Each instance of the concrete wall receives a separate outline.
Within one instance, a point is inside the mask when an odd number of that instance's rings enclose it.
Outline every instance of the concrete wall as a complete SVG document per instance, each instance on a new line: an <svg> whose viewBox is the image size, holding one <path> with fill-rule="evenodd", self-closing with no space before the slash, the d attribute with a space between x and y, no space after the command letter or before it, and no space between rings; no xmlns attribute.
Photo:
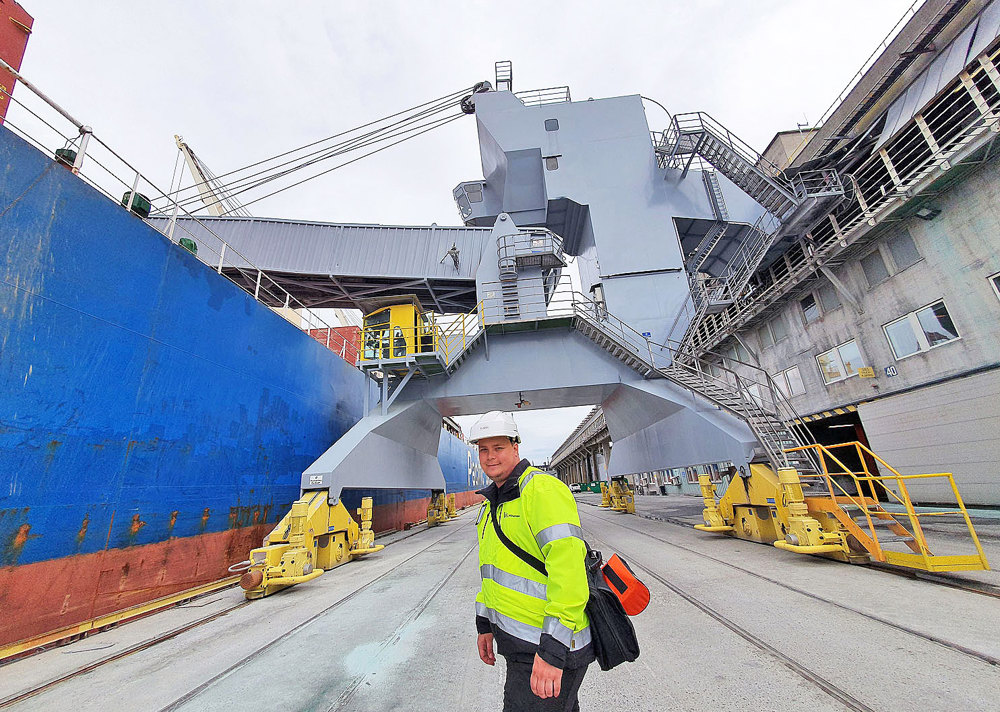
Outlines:
<svg viewBox="0 0 1000 712"><path fill-rule="evenodd" d="M860 303L864 312L859 313L840 295L841 306L822 314L818 320L806 324L799 297L790 300L776 317L783 320L787 335L774 345L761 347L758 324L739 335L758 354L762 366L773 375L797 365L806 391L790 399L798 413L805 415L839 406L864 402L1000 364L1000 300L989 279L1000 271L1000 163L987 164L933 202L942 212L931 220L910 218L893 225L870 245L833 271ZM912 311L943 298L960 338L920 353L896 359L882 326ZM875 379L851 378L825 385L815 356L854 338L867 365L875 368ZM887 243L907 230L921 256L917 262L900 270L895 264ZM879 284L870 286L859 261L876 249L881 250L890 277ZM994 478L989 492L981 488L976 500L982 503L1000 503L1000 478ZM872 442L895 443L881 437L879 425L868 422L862 410L862 420ZM960 414L945 410L936 415L945 422L960 422ZM924 397L919 389L911 399L891 398L888 402L909 404ZM993 443L1000 443L1000 427L994 427ZM886 374L886 367L895 368L896 376ZM942 466L947 472L961 463Z"/></svg>
<svg viewBox="0 0 1000 712"><path fill-rule="evenodd" d="M785 321L788 336L772 346L761 349L757 328L740 334L751 348L757 349L763 367L773 374L798 364L807 392L791 400L799 414L807 414L876 397L1000 362L1000 301L988 278L1000 271L1000 253L997 249L1000 232L1000 164L991 163L936 201L943 212L930 221L913 218L898 223L872 246L888 253L885 242L907 229L922 259L905 269L897 271L888 254L885 261L891 277L880 284L870 287L858 260L871 252L871 247L834 271L861 303L865 313L859 314L841 297L842 306L806 325L799 299L791 300L777 317ZM961 338L903 359L895 359L882 327L904 314L943 298ZM876 379L853 378L825 385L815 356L850 339L856 339L866 365L875 368ZM899 375L887 377L885 367L894 366Z"/></svg>

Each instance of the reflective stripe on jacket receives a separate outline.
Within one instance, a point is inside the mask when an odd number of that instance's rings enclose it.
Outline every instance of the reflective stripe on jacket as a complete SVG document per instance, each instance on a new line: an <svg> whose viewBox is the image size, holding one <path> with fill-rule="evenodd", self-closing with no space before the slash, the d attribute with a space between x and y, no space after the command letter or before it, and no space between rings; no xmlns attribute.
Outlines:
<svg viewBox="0 0 1000 712"><path fill-rule="evenodd" d="M493 485L481 491L487 498L480 510L477 523L481 588L476 598L477 625L482 633L486 620L490 628L516 640L517 652L536 652L548 662L559 667L575 667L593 660L589 623L585 611L589 590L584 563L586 551L576 503L568 487L559 480L523 460L500 489ZM498 537L490 514L495 506L501 530L514 543L544 563L548 575L543 575L508 549Z"/></svg>

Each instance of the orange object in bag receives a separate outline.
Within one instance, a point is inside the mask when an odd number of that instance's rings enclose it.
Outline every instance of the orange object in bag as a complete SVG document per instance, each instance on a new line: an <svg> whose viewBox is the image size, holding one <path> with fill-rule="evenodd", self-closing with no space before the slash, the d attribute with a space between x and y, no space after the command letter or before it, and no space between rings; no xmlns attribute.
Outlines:
<svg viewBox="0 0 1000 712"><path fill-rule="evenodd" d="M635 616L643 611L649 603L650 595L648 588L635 575L627 564L615 553L602 568L605 580L621 602L626 613L631 616Z"/></svg>

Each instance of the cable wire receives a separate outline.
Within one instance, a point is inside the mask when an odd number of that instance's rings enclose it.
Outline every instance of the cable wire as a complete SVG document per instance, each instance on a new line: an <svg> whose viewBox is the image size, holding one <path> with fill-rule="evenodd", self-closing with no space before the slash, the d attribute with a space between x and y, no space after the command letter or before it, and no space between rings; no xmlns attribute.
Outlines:
<svg viewBox="0 0 1000 712"><path fill-rule="evenodd" d="M338 169L372 155L434 129L452 122L465 116L465 113L459 113L433 126L427 128L420 132L404 138L357 157L331 168L306 178L302 180L245 203L244 207L251 205L264 199L272 196Z"/></svg>

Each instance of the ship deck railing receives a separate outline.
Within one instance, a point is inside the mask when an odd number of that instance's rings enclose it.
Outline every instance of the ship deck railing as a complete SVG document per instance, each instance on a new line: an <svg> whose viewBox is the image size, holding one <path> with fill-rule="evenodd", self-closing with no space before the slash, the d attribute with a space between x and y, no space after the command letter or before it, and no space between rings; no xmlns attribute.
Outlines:
<svg viewBox="0 0 1000 712"><path fill-rule="evenodd" d="M0 95L9 97L12 109L2 123L5 127L44 153L53 157L53 167L69 170L109 199L134 213L167 238L265 305L355 366L350 357L358 352L355 343L320 316L224 240L209 224L187 210L178 197L181 189L177 164L168 190L164 190L107 143L90 127L77 119L11 66L0 60L0 69L10 72L28 93L21 91L15 97L12 90L0 85ZM190 232L183 223L191 220L215 239L209 240ZM168 219L150 222L149 217Z"/></svg>

